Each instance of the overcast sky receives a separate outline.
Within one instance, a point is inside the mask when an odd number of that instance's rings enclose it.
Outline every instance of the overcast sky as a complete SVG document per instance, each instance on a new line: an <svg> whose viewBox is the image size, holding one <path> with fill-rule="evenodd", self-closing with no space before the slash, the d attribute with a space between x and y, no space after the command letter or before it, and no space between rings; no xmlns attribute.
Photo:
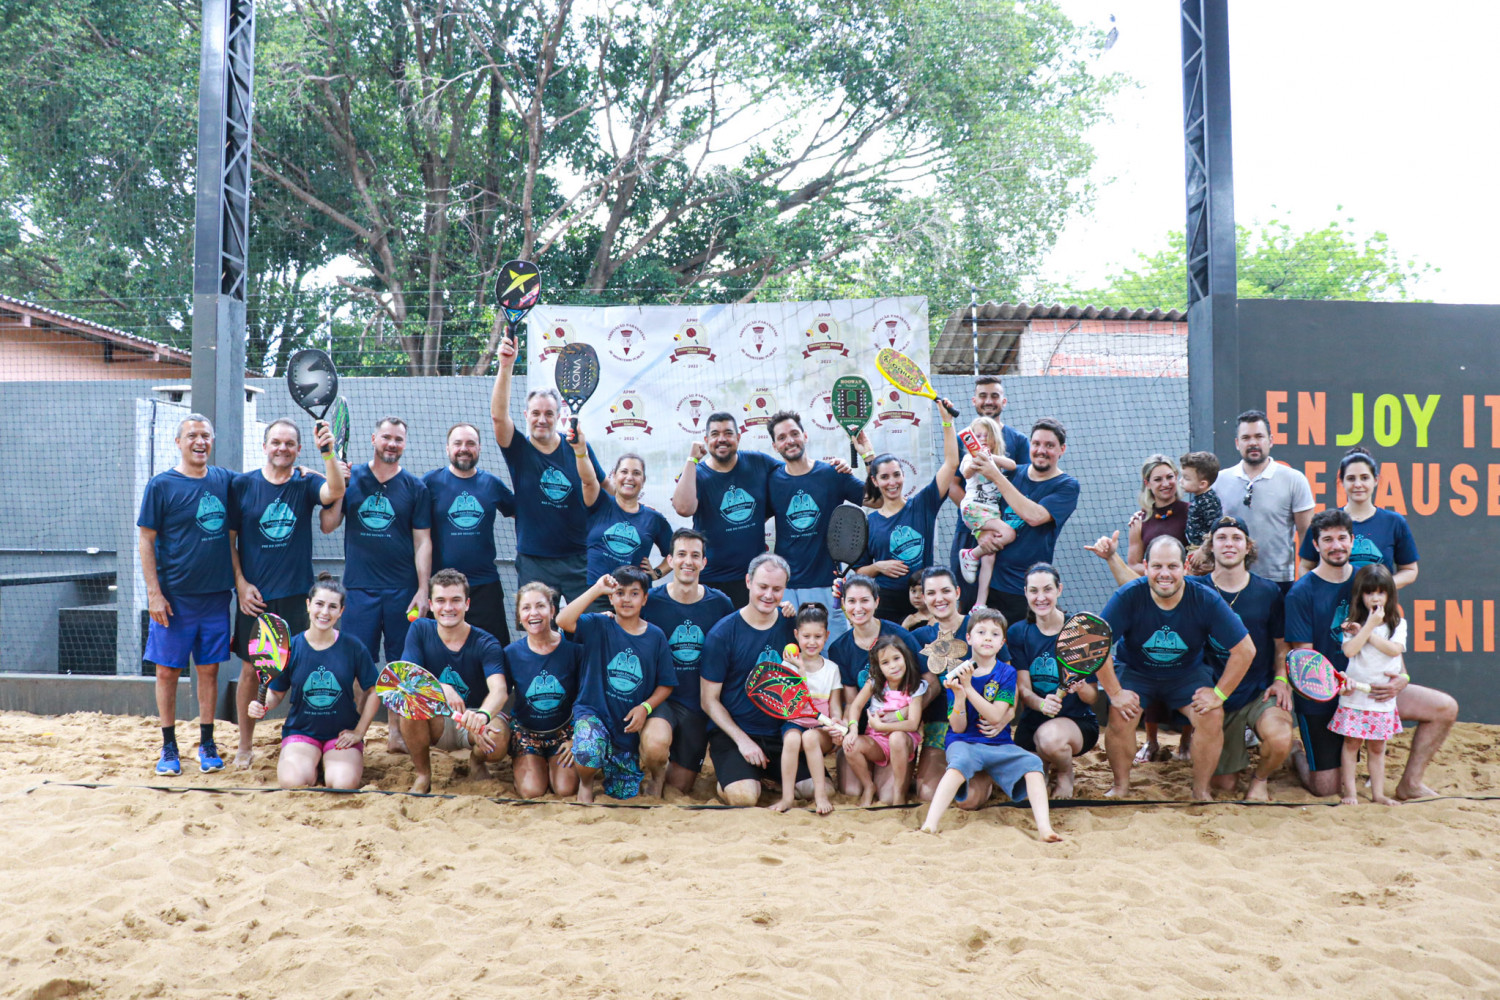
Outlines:
<svg viewBox="0 0 1500 1000"><path fill-rule="evenodd" d="M1437 4L1260 0L1230 3L1236 220L1249 226L1282 217L1300 231L1352 216L1358 234L1386 231L1396 252L1442 269L1415 286L1416 296L1442 302L1500 302L1500 142L1495 125L1500 55L1500 4L1446 0ZM1070 225L1049 260L1045 277L1098 285L1137 253L1161 248L1167 231L1184 227L1180 5L1169 0L1059 0L1074 21L1105 27L1114 13L1120 40L1101 60L1101 69L1121 71L1137 83L1113 101L1113 121L1089 135L1099 155L1094 180L1101 185L1093 211Z"/></svg>

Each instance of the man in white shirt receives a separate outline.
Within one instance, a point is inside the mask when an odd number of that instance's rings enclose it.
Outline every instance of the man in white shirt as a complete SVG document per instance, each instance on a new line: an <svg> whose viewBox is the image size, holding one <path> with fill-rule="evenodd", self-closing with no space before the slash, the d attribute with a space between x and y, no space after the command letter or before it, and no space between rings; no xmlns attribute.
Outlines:
<svg viewBox="0 0 1500 1000"><path fill-rule="evenodd" d="M1311 521L1315 504L1308 481L1302 472L1272 460L1270 453L1272 443L1267 415L1261 410L1248 410L1238 416L1235 445L1243 461L1220 472L1213 486L1223 505L1223 514L1245 520L1258 550L1257 573L1279 584L1285 594L1295 578L1296 536L1306 532Z"/></svg>

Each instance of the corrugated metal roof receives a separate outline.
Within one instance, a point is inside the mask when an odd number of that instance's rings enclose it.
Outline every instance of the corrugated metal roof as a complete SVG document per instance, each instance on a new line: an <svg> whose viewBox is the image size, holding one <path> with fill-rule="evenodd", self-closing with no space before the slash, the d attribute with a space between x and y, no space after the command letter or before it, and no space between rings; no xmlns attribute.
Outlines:
<svg viewBox="0 0 1500 1000"><path fill-rule="evenodd" d="M1178 310L1116 308L1108 306L985 302L978 307L979 320L1009 320L1022 321L1038 319L1087 319L1186 322L1186 314ZM971 316L971 306L963 306L952 313L949 322L955 320L968 321Z"/></svg>
<svg viewBox="0 0 1500 1000"><path fill-rule="evenodd" d="M1134 309L1081 305L986 302L978 306L979 346L979 366L981 371L1002 374L1017 373L1020 359L1022 334L1028 323L1038 320L1152 322L1186 323L1186 314L1178 310ZM931 353L931 368L938 374L968 374L974 370L974 349L971 326L973 309L966 305L951 312Z"/></svg>
<svg viewBox="0 0 1500 1000"><path fill-rule="evenodd" d="M57 321L58 325L65 327L71 332L98 340L105 340L130 346L185 363L191 363L190 352L139 336L120 329L101 324L40 305L36 303L6 295L0 293L0 307L7 305L14 307L22 313L35 314Z"/></svg>

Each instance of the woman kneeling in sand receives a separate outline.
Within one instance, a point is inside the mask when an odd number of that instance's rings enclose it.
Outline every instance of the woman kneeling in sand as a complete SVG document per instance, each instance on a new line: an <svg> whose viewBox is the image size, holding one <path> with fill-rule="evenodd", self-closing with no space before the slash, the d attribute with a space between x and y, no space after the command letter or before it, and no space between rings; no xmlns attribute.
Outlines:
<svg viewBox="0 0 1500 1000"><path fill-rule="evenodd" d="M369 652L360 640L335 630L345 606L346 592L340 581L322 573L307 597L310 628L292 639L287 667L269 686L267 702L251 701L248 711L252 718L260 719L289 695L290 711L282 729L281 749L277 771L278 782L283 789L316 786L321 763L325 783L329 788L352 789L360 786L363 773L363 741L379 705L375 690L378 674Z"/></svg>
<svg viewBox="0 0 1500 1000"><path fill-rule="evenodd" d="M554 625L554 603L557 593L541 581L522 584L516 596L518 623L525 634L504 648L506 682L516 693L511 723L510 750L517 793L524 798L540 798L550 792L566 797L577 793L579 781L572 752L573 740L572 710L578 692L584 649L577 643L565 641Z"/></svg>

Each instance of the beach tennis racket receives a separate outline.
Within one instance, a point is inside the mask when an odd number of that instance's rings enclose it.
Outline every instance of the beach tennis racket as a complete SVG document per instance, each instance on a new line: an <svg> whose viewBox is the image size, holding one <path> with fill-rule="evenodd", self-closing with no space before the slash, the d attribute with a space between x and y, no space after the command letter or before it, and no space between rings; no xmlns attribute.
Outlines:
<svg viewBox="0 0 1500 1000"><path fill-rule="evenodd" d="M423 667L407 661L394 661L386 665L379 676L375 690L387 708L398 716L415 720L426 720L438 717L451 717L453 712L437 678Z"/></svg>
<svg viewBox="0 0 1500 1000"><path fill-rule="evenodd" d="M891 348L882 348L876 355L876 367L891 384L907 394L938 400L936 392L924 371L908 356ZM959 411L951 404L944 402L942 406L951 416L956 417Z"/></svg>
<svg viewBox="0 0 1500 1000"><path fill-rule="evenodd" d="M849 567L863 557L868 543L868 522L863 510L851 504L841 504L830 513L826 538L828 553L839 567L838 576L842 577L847 572Z"/></svg>
<svg viewBox="0 0 1500 1000"><path fill-rule="evenodd" d="M1096 615L1078 612L1067 619L1056 639L1054 656L1063 669L1058 689L1065 692L1079 681L1091 676L1101 668L1109 657L1113 643L1112 629L1106 621Z"/></svg>
<svg viewBox="0 0 1500 1000"><path fill-rule="evenodd" d="M843 731L847 728L840 722L818 711L813 704L804 679L796 671L779 661L762 660L751 672L746 682L746 694L755 705L768 715L781 720L797 722L808 720Z"/></svg>
<svg viewBox="0 0 1500 1000"><path fill-rule="evenodd" d="M835 381L831 394L831 401L834 420L848 433L850 440L851 467L858 468L858 454L854 441L873 415L872 393L868 382L858 375L844 375Z"/></svg>
<svg viewBox="0 0 1500 1000"><path fill-rule="evenodd" d="M556 358L554 378L559 393L571 412L570 425L575 441L578 424L578 414L597 389L600 376L600 365L595 347L586 343L570 343L563 346Z"/></svg>
<svg viewBox="0 0 1500 1000"><path fill-rule="evenodd" d="M288 626L284 619L272 613L263 613L257 617L257 636L250 642L248 651L255 658L251 664L259 677L258 702L265 703L269 683L285 670L289 657L290 635Z"/></svg>
<svg viewBox="0 0 1500 1000"><path fill-rule="evenodd" d="M532 262L518 259L506 262L500 269L496 282L496 297L505 317L508 337L515 341L520 324L539 300L541 286L539 268Z"/></svg>
<svg viewBox="0 0 1500 1000"><path fill-rule="evenodd" d="M338 393L338 376L332 361L327 353L319 349L302 349L294 353L289 360L286 376L289 391L294 402L316 420L324 420Z"/></svg>
<svg viewBox="0 0 1500 1000"><path fill-rule="evenodd" d="M1371 690L1371 685L1360 682L1350 682L1344 673L1336 669L1324 655L1312 649L1294 649L1287 654L1286 661L1288 680L1295 689L1309 699L1321 702L1330 701L1339 694L1346 683L1354 690L1367 693Z"/></svg>
<svg viewBox="0 0 1500 1000"><path fill-rule="evenodd" d="M334 438L335 454L340 461L347 461L347 452L350 430L350 418L348 406L344 397L340 396L334 401L329 414L330 428Z"/></svg>

